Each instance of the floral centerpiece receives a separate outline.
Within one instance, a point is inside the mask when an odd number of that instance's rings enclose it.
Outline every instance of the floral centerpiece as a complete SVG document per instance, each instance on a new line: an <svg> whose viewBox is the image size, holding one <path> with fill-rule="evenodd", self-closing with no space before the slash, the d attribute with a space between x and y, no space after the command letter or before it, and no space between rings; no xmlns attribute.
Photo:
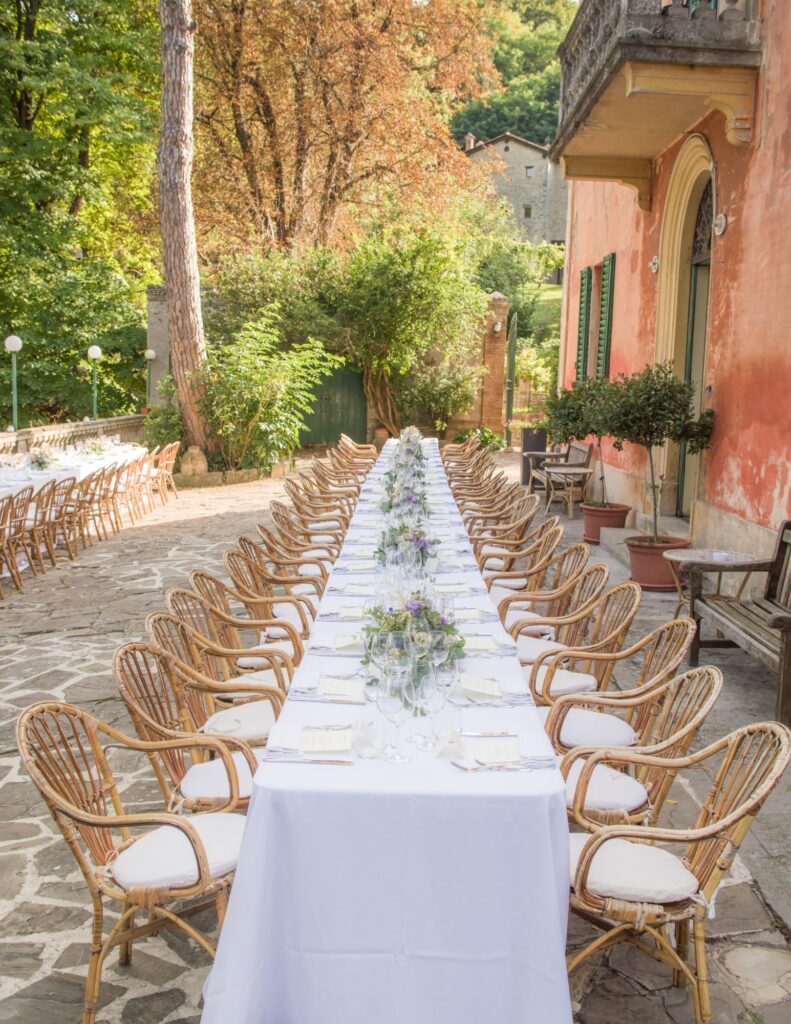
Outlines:
<svg viewBox="0 0 791 1024"><path fill-rule="evenodd" d="M370 622L363 627L363 633L370 637L386 633L404 633L421 630L432 633L444 633L448 638L448 661L454 661L463 657L464 653L465 640L455 625L447 620L445 616L433 607L432 603L419 593L415 593L398 608L375 606L369 613ZM427 654L416 668L419 677L423 676L428 670ZM370 656L367 652L362 662L366 664L370 662Z"/></svg>
<svg viewBox="0 0 791 1024"><path fill-rule="evenodd" d="M388 551L397 548L412 547L417 551L421 566L425 565L435 552L440 541L428 537L424 531L418 526L413 527L407 522L402 520L395 525L387 527L380 536L379 544L374 552L374 556L381 566L386 562Z"/></svg>
<svg viewBox="0 0 791 1024"><path fill-rule="evenodd" d="M42 471L50 468L53 462L52 453L47 449L43 447L33 447L29 453L29 465L31 469Z"/></svg>

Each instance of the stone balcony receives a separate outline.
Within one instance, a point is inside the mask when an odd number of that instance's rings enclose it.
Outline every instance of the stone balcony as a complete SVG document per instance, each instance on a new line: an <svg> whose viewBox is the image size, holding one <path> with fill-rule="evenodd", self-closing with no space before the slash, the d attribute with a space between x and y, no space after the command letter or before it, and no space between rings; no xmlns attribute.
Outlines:
<svg viewBox="0 0 791 1024"><path fill-rule="evenodd" d="M650 209L651 162L676 139L715 108L725 114L727 138L735 145L747 145L752 140L755 82L762 57L758 0L584 0L561 48L562 88L558 134L549 154L554 159L562 158L567 179L618 180L636 189L640 208Z"/></svg>

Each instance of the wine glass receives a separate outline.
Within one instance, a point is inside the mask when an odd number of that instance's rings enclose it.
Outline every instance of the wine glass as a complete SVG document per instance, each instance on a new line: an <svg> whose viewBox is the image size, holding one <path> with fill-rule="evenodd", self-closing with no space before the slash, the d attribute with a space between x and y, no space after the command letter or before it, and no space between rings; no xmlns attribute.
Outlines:
<svg viewBox="0 0 791 1024"><path fill-rule="evenodd" d="M439 684L436 674L430 672L423 679L417 694L417 705L419 709L429 722L430 726L428 734L424 735L420 744L421 748L430 751L435 749L439 740L431 724L444 708L447 696L445 688Z"/></svg>
<svg viewBox="0 0 791 1024"><path fill-rule="evenodd" d="M411 713L404 691L405 675L397 671L393 671L390 663L388 662L380 678L377 690L377 706L382 714L393 727L393 742L387 745L384 752L385 760L392 763L405 763L411 760L410 755L402 748L400 730L401 725Z"/></svg>

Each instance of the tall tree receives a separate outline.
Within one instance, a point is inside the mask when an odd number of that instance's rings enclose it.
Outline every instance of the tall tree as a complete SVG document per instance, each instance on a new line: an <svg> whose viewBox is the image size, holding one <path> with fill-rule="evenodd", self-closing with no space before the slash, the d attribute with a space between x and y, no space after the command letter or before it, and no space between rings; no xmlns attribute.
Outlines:
<svg viewBox="0 0 791 1024"><path fill-rule="evenodd" d="M486 140L508 130L536 142L543 143L553 137L556 131L560 90L560 68L556 52L578 8L574 0L505 0L490 18L489 27L496 41L494 61L502 81L501 87L473 100L453 117L453 134L460 143L468 132Z"/></svg>
<svg viewBox="0 0 791 1024"><path fill-rule="evenodd" d="M20 365L20 404L23 424L80 417L90 412L90 365L85 351L92 342L102 345L101 402L105 413L135 412L144 396L144 297L146 284L158 279L156 230L150 210L159 92L156 13L149 0L8 0L0 5L0 334L19 333L25 344ZM0 360L0 425L6 422L7 360Z"/></svg>
<svg viewBox="0 0 791 1024"><path fill-rule="evenodd" d="M188 444L206 447L206 428L200 408L195 373L205 363L206 349L202 319L197 247L192 197L193 135L193 75L195 23L193 19L191 0L160 0L162 75L161 132L157 159L159 186L159 206L166 287L171 364Z"/></svg>
<svg viewBox="0 0 791 1024"><path fill-rule="evenodd" d="M489 63L490 40L484 35L482 7L478 0L322 0L197 0L202 16L199 46L201 127L207 156L201 161L199 211L208 241L235 225L239 239L280 248L301 241L336 241L356 209L374 209L387 200L407 206L416 196L440 198L453 177L475 174L451 141L447 116L460 101L479 92L481 81L493 71Z"/></svg>

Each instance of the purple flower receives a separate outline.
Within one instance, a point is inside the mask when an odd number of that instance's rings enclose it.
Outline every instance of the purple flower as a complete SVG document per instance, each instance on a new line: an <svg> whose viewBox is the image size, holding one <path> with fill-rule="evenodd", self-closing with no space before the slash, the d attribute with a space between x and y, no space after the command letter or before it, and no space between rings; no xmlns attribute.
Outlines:
<svg viewBox="0 0 791 1024"><path fill-rule="evenodd" d="M440 615L440 625L444 627L448 626L448 621L444 615Z"/></svg>
<svg viewBox="0 0 791 1024"><path fill-rule="evenodd" d="M411 599L405 602L405 609L412 614L415 615L422 609L423 603L419 600Z"/></svg>

